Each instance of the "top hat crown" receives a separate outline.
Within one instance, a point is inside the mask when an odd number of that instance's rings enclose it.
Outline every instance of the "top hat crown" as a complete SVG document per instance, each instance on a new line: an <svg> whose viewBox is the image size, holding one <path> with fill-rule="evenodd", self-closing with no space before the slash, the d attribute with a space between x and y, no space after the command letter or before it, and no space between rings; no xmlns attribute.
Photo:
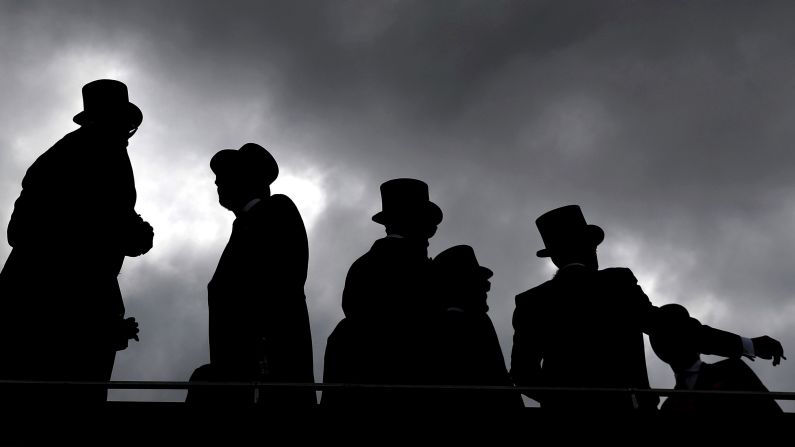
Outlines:
<svg viewBox="0 0 795 447"><path fill-rule="evenodd" d="M143 118L141 110L134 104L129 101L127 86L120 81L107 79L99 79L91 82L82 87L83 106L84 110L74 116L73 120L76 124L83 125L92 120L99 118L105 120L111 119L127 121L131 129L139 127Z"/></svg>
<svg viewBox="0 0 795 447"><path fill-rule="evenodd" d="M466 275L476 273L481 275L487 279L493 276L493 272L489 269L480 265L479 264L473 248L468 245L458 245L447 249L440 253L434 258L433 262L438 272L443 275Z"/></svg>
<svg viewBox="0 0 795 447"><path fill-rule="evenodd" d="M698 353L698 332L701 326L700 322L689 314L686 308L678 304L666 304L657 309L653 317L654 321L653 329L649 335L650 345L659 358L672 366L677 365L678 367L687 366Z"/></svg>
<svg viewBox="0 0 795 447"><path fill-rule="evenodd" d="M382 210L373 216L372 220L383 225L400 220L421 220L437 226L442 220L443 214L440 208L434 203L430 201L428 186L425 182L419 180L407 178L391 179L380 186L382 201Z"/></svg>
<svg viewBox="0 0 795 447"><path fill-rule="evenodd" d="M224 149L216 153L212 158L210 162L210 167L215 174L231 173L235 175L248 177L254 179L261 179L266 185L270 185L278 177L279 171L279 167L272 155L263 147L255 143L246 143L238 149Z"/></svg>
<svg viewBox="0 0 795 447"><path fill-rule="evenodd" d="M578 205L569 205L549 211L536 219L536 225L546 247L537 252L537 257L550 257L555 250L566 247L589 245L595 247L604 240L604 231L596 225L587 224L581 209Z"/></svg>

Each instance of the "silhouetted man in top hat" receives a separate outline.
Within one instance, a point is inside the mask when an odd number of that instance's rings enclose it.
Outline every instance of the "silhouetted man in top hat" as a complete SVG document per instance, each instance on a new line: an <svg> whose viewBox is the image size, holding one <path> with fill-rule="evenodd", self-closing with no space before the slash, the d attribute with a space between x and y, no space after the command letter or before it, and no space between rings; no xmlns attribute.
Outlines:
<svg viewBox="0 0 795 447"><path fill-rule="evenodd" d="M314 383L311 335L304 290L308 263L308 244L306 231L299 212L289 197L280 194L270 195L270 185L278 176L278 165L269 152L258 144L248 143L237 150L229 149L221 150L212 157L210 165L215 174L220 205L236 214L232 233L208 288L210 355L210 365L198 369L191 379L196 381L279 382ZM217 392L203 393L198 390L192 391L188 401L236 404L259 404L279 409L312 407L316 402L314 389L267 391L256 397L252 390L225 389Z"/></svg>
<svg viewBox="0 0 795 447"><path fill-rule="evenodd" d="M453 385L512 386L497 335L488 313L487 297L493 272L489 269L479 265L472 246L458 245L439 253L433 261L437 296L444 311L438 329L439 333L437 361L440 365L440 383ZM484 411L523 408L523 403L520 394L501 391L491 392L479 390L444 394L440 396L447 407L454 411Z"/></svg>
<svg viewBox="0 0 795 447"><path fill-rule="evenodd" d="M13 249L0 276L0 376L9 379L106 381L110 379L116 351L127 348L128 339L137 339L137 323L131 318L124 319L124 306L117 279L125 256L135 257L145 253L152 247L153 229L135 212L136 194L133 173L127 150L128 141L142 122L141 109L129 102L126 85L118 81L103 79L86 84L82 89L84 110L73 118L80 128L68 134L38 158L27 171L8 228L8 240ZM47 395L20 394L21 398L30 401L41 399L61 401L65 404L105 401L106 389L75 388L70 395L55 388Z"/></svg>
<svg viewBox="0 0 795 447"><path fill-rule="evenodd" d="M625 268L598 269L596 247L604 240L604 231L597 226L587 224L579 206L570 205L547 212L535 221L546 247L536 253L540 257L550 257L559 270L553 279L517 296L513 324L515 328L511 373L515 383L521 386L547 386L613 388L649 388L642 335L653 330L660 319L655 318L658 309L652 305L630 270ZM775 366L784 352L779 342L766 336L749 340L730 333L700 325L693 338L699 352L734 358L744 354L773 359ZM655 409L659 399L639 395L638 402L632 402L628 396L606 395L541 395L533 396L546 408L575 411L585 409L627 410L636 406L641 409Z"/></svg>
<svg viewBox="0 0 795 447"><path fill-rule="evenodd" d="M403 178L388 181L381 185L382 210L371 218L385 227L386 237L376 241L368 252L354 262L347 275L342 301L345 318L328 339L324 380L330 382L385 384L417 384L430 382L433 374L428 368L430 319L438 315L440 307L432 298L430 278L431 262L427 253L428 241L435 233L442 218L442 210L429 199L428 185L419 180ZM384 393L369 392L361 396L348 393L342 395L340 404L357 406L378 405L393 407L408 404L408 393Z"/></svg>
<svg viewBox="0 0 795 447"><path fill-rule="evenodd" d="M741 391L764 392L768 391L750 367L740 358L729 358L712 364L701 361L699 352L694 344L701 324L689 315L688 311L682 306L677 304L669 304L660 307L657 317L661 322L649 337L651 346L657 356L671 367L676 377L675 389L683 390ZM685 396L675 395L667 398L661 407L661 411L672 414L707 417L717 415L733 415L742 414L755 417L778 414L782 412L775 400L769 397L723 396L716 397L706 396Z"/></svg>

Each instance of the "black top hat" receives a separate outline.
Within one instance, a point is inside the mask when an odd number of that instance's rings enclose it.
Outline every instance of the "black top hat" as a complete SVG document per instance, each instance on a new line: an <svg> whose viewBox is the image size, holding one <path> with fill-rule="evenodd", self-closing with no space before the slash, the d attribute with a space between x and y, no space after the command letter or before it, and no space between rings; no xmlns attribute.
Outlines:
<svg viewBox="0 0 795 447"><path fill-rule="evenodd" d="M270 185L277 178L279 171L278 165L272 155L263 147L255 143L246 143L238 149L224 149L216 153L212 158L210 162L210 167L215 174L231 173L235 175L242 176L251 179L262 179L265 185Z"/></svg>
<svg viewBox="0 0 795 447"><path fill-rule="evenodd" d="M472 247L468 245L458 245L447 249L440 253L435 257L433 262L439 274L444 275L461 275L478 274L487 279L493 276L493 272L489 269L479 265L474 251Z"/></svg>
<svg viewBox="0 0 795 447"><path fill-rule="evenodd" d="M139 127L143 118L141 110L134 104L129 102L127 86L120 81L107 79L99 79L91 82L82 87L83 106L84 110L74 116L73 120L76 124L84 125L93 117L111 118L128 121L131 130Z"/></svg>
<svg viewBox="0 0 795 447"><path fill-rule="evenodd" d="M414 219L427 221L430 225L437 225L442 221L443 215L441 209L434 203L429 200L428 184L420 180L405 178L391 179L380 186L382 201L382 210L373 216L372 220L383 225L399 220Z"/></svg>
<svg viewBox="0 0 795 447"><path fill-rule="evenodd" d="M658 308L654 316L655 328L652 334L658 334L666 332L672 332L693 335L693 332L699 328L701 324L695 318L691 317L689 313L685 307L679 304L665 304Z"/></svg>
<svg viewBox="0 0 795 447"><path fill-rule="evenodd" d="M536 224L546 247L537 252L537 257L549 257L557 248L587 245L595 247L604 240L604 232L599 226L587 224L581 210L578 205L569 205L549 211L536 219Z"/></svg>
<svg viewBox="0 0 795 447"><path fill-rule="evenodd" d="M659 358L672 366L685 367L693 363L698 354L697 339L698 330L701 326L699 321L690 316L686 308L678 304L667 304L658 308L653 317L654 325L648 337L652 348Z"/></svg>

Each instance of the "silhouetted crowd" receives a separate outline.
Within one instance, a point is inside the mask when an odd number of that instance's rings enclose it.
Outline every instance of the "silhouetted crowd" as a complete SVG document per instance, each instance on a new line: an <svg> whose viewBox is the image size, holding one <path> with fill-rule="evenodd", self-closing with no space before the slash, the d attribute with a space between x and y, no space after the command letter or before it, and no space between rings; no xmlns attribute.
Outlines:
<svg viewBox="0 0 795 447"><path fill-rule="evenodd" d="M323 382L350 386L324 390L319 406L335 409L445 409L459 411L508 410L525 406L520 393L509 387L534 387L527 395L548 411L657 411L660 399L651 393L588 393L595 389L649 389L643 334L648 334L654 352L673 369L678 390L768 391L741 357L771 359L774 366L784 357L781 343L768 336L748 338L701 324L680 305L653 306L629 268L599 269L597 246L606 238L602 228L588 223L578 205L568 205L543 213L535 222L545 246L536 255L551 260L558 269L553 278L517 296L510 372L507 368L486 303L493 271L479 264L472 246L456 245L430 259L427 246L443 219L443 211L431 200L426 182L402 177L381 184L382 210L371 219L385 228L385 235L349 267L342 298L344 316L327 339ZM8 226L8 242L13 247L0 275L0 380L109 382L116 353L138 338L138 323L126 314L117 279L125 257L141 256L152 249L154 230L135 210L136 189L126 146L144 119L141 110L129 101L127 87L119 81L102 79L83 86L84 110L73 118L78 127L41 155L27 171ZM309 248L304 222L290 197L269 192L280 171L277 162L263 146L248 142L238 149L222 149L210 159L221 206L236 214L232 232L208 288L210 363L196 368L191 382L313 383L312 341L305 293ZM313 388L194 387L185 400L192 405L306 409L319 405ZM782 411L771 397L728 395L708 398L678 393L665 401L659 411L691 415L714 413L774 413ZM5 389L1 404L26 405L35 402L94 404L107 400L107 387L22 387ZM711 364L701 361L700 354L719 355L727 359ZM582 388L582 393L554 392L549 388Z"/></svg>

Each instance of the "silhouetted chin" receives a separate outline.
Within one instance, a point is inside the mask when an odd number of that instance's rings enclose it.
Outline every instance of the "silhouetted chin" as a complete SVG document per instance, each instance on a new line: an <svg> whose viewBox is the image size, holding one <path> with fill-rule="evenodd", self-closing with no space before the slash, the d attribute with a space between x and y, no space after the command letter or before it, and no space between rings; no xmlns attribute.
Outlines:
<svg viewBox="0 0 795 447"><path fill-rule="evenodd" d="M120 140L127 141L132 135L131 131L128 126L121 126L115 123L113 124L97 123L88 127L105 138L116 140Z"/></svg>
<svg viewBox="0 0 795 447"><path fill-rule="evenodd" d="M228 210L233 211L234 209L234 205L227 200L220 193L219 196L219 204L224 208Z"/></svg>

